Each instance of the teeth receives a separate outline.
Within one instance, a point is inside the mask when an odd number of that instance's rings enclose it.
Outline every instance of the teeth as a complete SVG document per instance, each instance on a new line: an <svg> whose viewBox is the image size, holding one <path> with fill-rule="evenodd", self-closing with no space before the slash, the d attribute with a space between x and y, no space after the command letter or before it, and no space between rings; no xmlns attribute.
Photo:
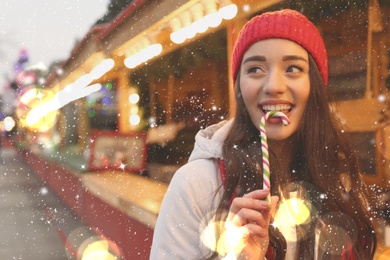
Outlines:
<svg viewBox="0 0 390 260"><path fill-rule="evenodd" d="M262 106L263 110L268 111L281 111L290 110L291 108L291 106L286 104L279 104L275 105L264 105Z"/></svg>

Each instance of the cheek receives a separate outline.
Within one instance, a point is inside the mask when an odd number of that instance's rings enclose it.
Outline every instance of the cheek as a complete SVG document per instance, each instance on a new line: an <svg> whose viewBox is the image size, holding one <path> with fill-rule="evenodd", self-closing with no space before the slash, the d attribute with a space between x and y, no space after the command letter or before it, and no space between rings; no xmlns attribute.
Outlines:
<svg viewBox="0 0 390 260"><path fill-rule="evenodd" d="M240 81L240 91L245 104L248 105L248 102L251 102L252 100L256 100L257 94L257 88L253 87L248 81L242 80L244 81Z"/></svg>

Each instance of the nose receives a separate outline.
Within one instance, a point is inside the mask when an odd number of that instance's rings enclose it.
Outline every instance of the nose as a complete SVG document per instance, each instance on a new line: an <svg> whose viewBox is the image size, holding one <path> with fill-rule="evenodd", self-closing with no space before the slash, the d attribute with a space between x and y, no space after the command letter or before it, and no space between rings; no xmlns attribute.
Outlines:
<svg viewBox="0 0 390 260"><path fill-rule="evenodd" d="M277 70L277 69L273 69L268 72L268 74L264 83L263 90L266 94L274 96L275 95L282 94L287 90L286 85L284 81L283 73Z"/></svg>

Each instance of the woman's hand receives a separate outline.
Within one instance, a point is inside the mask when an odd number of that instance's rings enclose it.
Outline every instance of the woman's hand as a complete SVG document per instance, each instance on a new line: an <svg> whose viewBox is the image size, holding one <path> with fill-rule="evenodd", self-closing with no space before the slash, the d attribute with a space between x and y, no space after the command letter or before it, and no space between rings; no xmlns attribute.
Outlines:
<svg viewBox="0 0 390 260"><path fill-rule="evenodd" d="M264 259L269 243L269 231L268 231L271 218L275 212L277 203L279 198L276 196L271 196L271 204L265 200L270 190L255 190L241 197L236 197L232 202L226 222L226 235L225 240L228 240L228 248L233 249L236 256L240 259ZM229 254L232 254L231 249Z"/></svg>

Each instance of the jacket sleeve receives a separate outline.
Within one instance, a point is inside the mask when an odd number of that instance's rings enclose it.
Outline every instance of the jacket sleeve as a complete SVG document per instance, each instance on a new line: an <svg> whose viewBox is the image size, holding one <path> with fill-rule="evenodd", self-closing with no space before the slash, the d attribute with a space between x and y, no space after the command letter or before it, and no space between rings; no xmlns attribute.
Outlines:
<svg viewBox="0 0 390 260"><path fill-rule="evenodd" d="M202 234L210 221L214 205L214 194L216 189L217 181L215 173L215 162L202 160L204 163L191 163L184 166L176 172L170 184L161 206L154 233L151 255L151 260L160 259L203 259L212 252L202 240Z"/></svg>

